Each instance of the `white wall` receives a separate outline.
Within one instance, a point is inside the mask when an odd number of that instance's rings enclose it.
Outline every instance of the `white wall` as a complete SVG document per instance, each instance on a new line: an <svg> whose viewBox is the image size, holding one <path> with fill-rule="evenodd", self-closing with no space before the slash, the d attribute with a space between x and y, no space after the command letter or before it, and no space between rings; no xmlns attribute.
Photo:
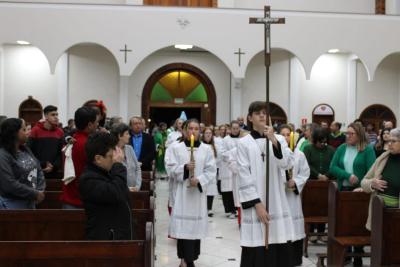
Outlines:
<svg viewBox="0 0 400 267"><path fill-rule="evenodd" d="M312 112L316 105L324 103L328 104L335 110L335 120L342 122L345 122L347 117L346 108L347 86L347 66L349 58L349 55L345 54L324 54L316 61L313 67L310 80L303 79L301 82L300 97L299 101L301 101L299 114L301 118L307 118L308 122L312 122Z"/></svg>
<svg viewBox="0 0 400 267"><path fill-rule="evenodd" d="M270 72L270 101L275 103L282 107L289 117L289 61L291 54L286 51L274 49L272 53ZM266 95L265 88L266 71L264 65L264 57L263 53L260 53L253 58L249 65L243 85L242 96L242 114L246 115L250 103L257 100L265 100Z"/></svg>
<svg viewBox="0 0 400 267"><path fill-rule="evenodd" d="M367 74L361 63L357 63L357 116L359 116L364 109L373 104L381 104L385 105L391 109L399 120L400 108L399 98L400 88L399 80L400 72L400 54L392 55L385 59L379 66L376 73L374 81L368 82L366 78Z"/></svg>
<svg viewBox="0 0 400 267"><path fill-rule="evenodd" d="M42 52L37 48L32 46L3 45L4 57L4 115L11 117L17 117L19 105L31 95L35 99L39 101L43 107L50 104L57 105L57 81L55 76L50 74L49 64Z"/></svg>
<svg viewBox="0 0 400 267"><path fill-rule="evenodd" d="M214 86L215 87L217 100L216 102L217 108L217 112L216 121L218 124L228 122L230 118L229 110L230 106L230 73L226 66L217 58L211 54L207 53L179 53L158 51L144 60L135 70L131 76L129 90L129 103L128 112L129 116L137 115L141 115L141 98L144 85L151 74L161 67L171 63L179 63L177 62L191 64L202 70L210 79Z"/></svg>
<svg viewBox="0 0 400 267"><path fill-rule="evenodd" d="M107 108L107 116L110 117L119 115L119 73L118 66L113 56L105 49L96 45L78 45L69 49L69 111L68 109L69 118L73 118L75 110L83 105L87 101L93 99L103 100Z"/></svg>

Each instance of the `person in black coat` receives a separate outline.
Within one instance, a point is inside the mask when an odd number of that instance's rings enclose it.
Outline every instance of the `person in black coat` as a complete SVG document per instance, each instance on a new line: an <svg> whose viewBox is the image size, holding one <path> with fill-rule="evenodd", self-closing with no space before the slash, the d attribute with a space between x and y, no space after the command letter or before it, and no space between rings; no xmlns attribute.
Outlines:
<svg viewBox="0 0 400 267"><path fill-rule="evenodd" d="M86 239L91 240L132 240L133 231L132 226L132 216L129 198L129 190L127 186L127 171L125 167L122 163L123 157L122 151L116 146L117 140L109 133L97 132L89 137L85 147L88 163L84 172L80 177L79 187L81 196L87 219L86 226Z"/></svg>
<svg viewBox="0 0 400 267"><path fill-rule="evenodd" d="M141 164L141 171L152 171L152 165L156 155L156 151L155 144L154 140L152 136L148 134L143 132L144 124L143 126L142 118L138 117L133 117L130 121L130 126L131 130L130 133L131 137L130 141L130 145L132 145L134 149L136 157Z"/></svg>

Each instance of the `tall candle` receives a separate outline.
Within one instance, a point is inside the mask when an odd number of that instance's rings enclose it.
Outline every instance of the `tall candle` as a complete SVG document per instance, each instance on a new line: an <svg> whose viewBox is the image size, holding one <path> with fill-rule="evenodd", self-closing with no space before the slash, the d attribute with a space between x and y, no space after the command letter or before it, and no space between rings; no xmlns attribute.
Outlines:
<svg viewBox="0 0 400 267"><path fill-rule="evenodd" d="M290 144L290 148L293 152L294 150L294 144L295 146L294 141L294 132L291 132L290 135L290 142L289 146Z"/></svg>
<svg viewBox="0 0 400 267"><path fill-rule="evenodd" d="M194 146L195 139L193 133L190 138L190 147L193 148Z"/></svg>

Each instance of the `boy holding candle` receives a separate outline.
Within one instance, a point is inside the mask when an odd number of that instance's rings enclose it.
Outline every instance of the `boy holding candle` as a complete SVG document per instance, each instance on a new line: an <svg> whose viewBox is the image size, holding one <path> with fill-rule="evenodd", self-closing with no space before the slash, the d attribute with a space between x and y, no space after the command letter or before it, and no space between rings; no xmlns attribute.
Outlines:
<svg viewBox="0 0 400 267"><path fill-rule="evenodd" d="M208 220L207 209L207 197L205 191L209 182L216 176L216 166L214 157L211 148L207 145L200 143L199 138L199 121L192 119L186 123L186 136L183 141L169 148L171 150L167 154L165 160L169 172L175 179L176 185L175 202L170 221L169 230L169 235L177 240L177 253L181 261L180 267L190 267L194 266L194 261L197 260L200 253L200 239L206 237ZM193 152L193 157L190 156Z"/></svg>

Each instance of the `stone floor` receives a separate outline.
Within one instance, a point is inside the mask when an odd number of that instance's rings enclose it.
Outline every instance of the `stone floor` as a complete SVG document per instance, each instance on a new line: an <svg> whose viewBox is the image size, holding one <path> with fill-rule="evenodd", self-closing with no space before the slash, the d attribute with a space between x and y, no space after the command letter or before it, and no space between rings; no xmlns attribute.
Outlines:
<svg viewBox="0 0 400 267"><path fill-rule="evenodd" d="M201 254L198 261L195 262L197 267L239 267L241 250L239 243L239 230L237 220L226 218L223 209L222 200L217 196L214 200L213 212L215 217L209 218L209 230L208 237L201 242ZM156 248L155 252L157 259L155 263L155 267L178 267L180 262L176 254L176 241L168 238L168 228L169 218L167 210L168 194L168 183L159 179L156 184L156 231ZM309 258L303 258L303 266L316 266L317 259L316 254L326 252L326 244L320 242L309 246ZM367 264L366 259L363 264Z"/></svg>

